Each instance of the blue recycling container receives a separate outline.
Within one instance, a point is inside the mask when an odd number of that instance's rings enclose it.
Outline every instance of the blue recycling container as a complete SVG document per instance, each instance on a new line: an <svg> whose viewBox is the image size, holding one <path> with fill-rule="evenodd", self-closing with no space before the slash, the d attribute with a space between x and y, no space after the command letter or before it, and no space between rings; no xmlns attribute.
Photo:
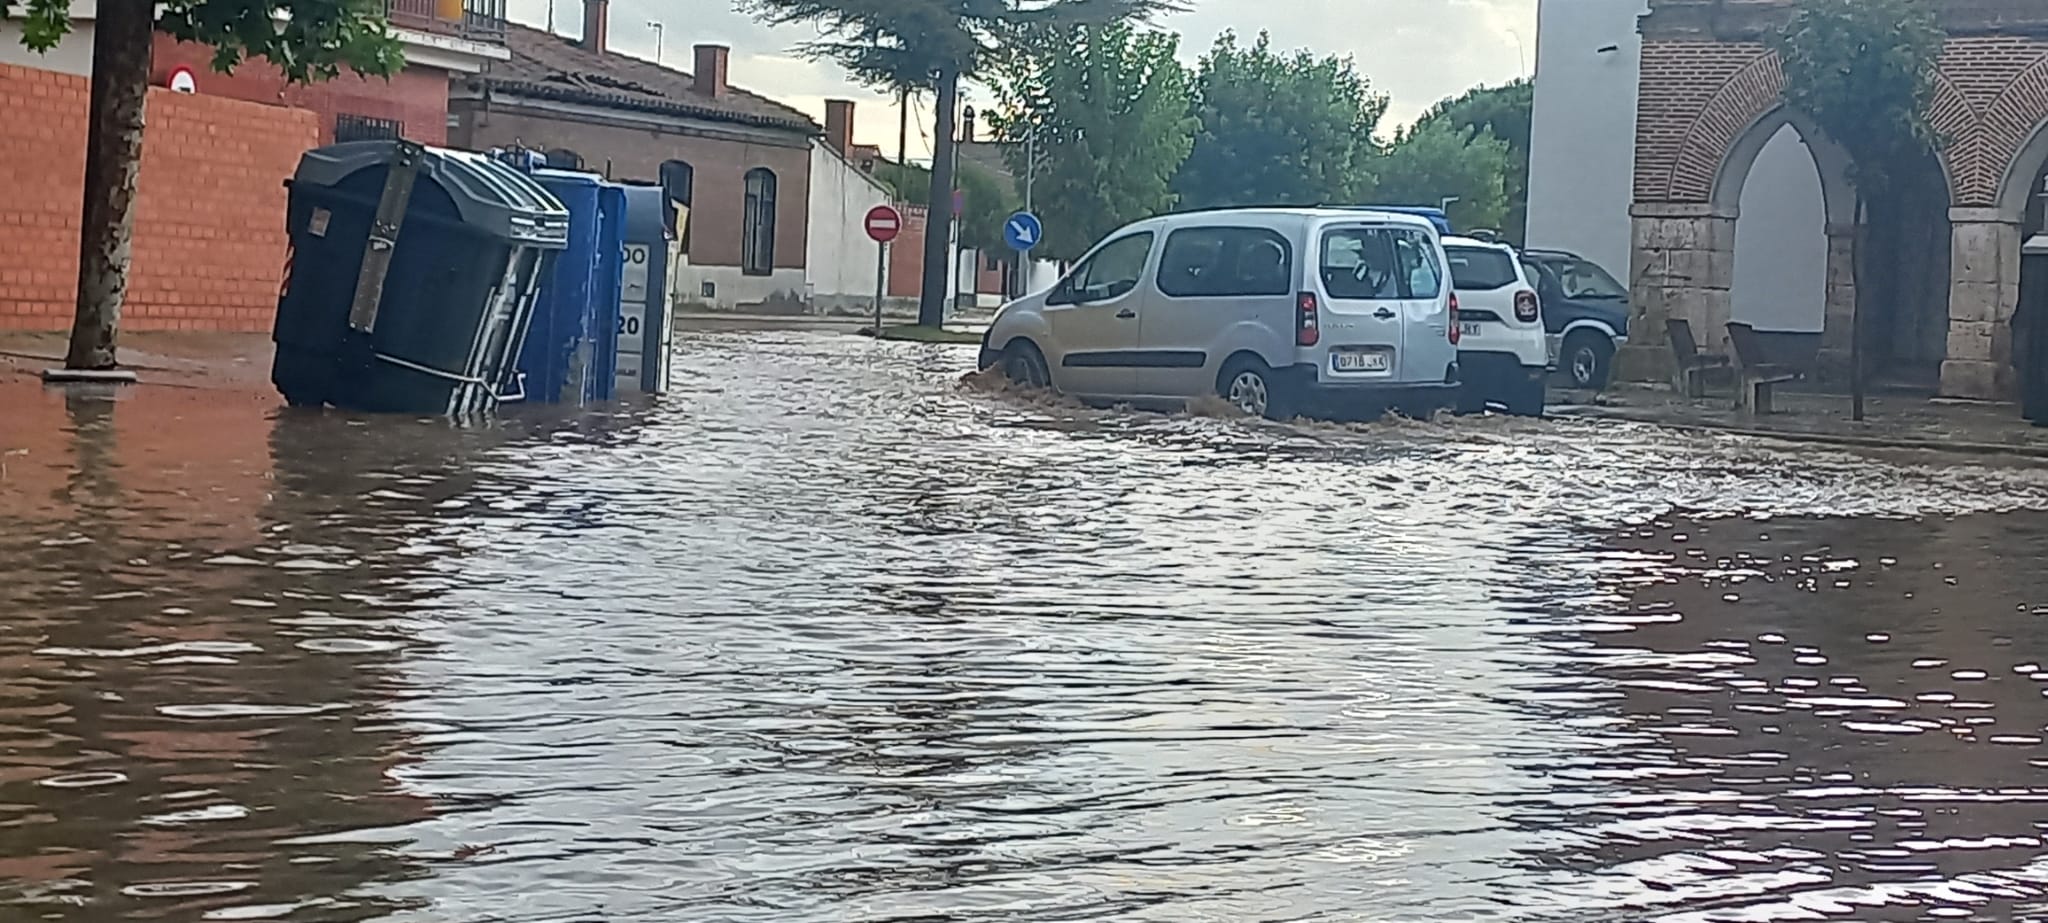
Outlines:
<svg viewBox="0 0 2048 923"><path fill-rule="evenodd" d="M593 174L542 169L531 172L532 179L559 199L569 214L568 242L542 283L518 361L524 399L529 402L579 404L612 399L615 388L625 209L625 190Z"/></svg>
<svg viewBox="0 0 2048 923"><path fill-rule="evenodd" d="M667 391L669 379L669 360L673 339L670 323L670 280L676 256L675 211L666 190L655 185L627 185L623 283L618 331L617 388L622 395L638 393L657 394Z"/></svg>

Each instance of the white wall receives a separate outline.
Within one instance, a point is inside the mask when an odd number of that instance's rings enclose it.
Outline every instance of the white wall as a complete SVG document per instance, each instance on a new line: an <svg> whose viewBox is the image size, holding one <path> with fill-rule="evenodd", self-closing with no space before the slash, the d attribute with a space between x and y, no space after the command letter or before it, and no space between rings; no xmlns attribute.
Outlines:
<svg viewBox="0 0 2048 923"><path fill-rule="evenodd" d="M1636 102L1641 49L1636 19L1648 10L1647 0L1539 0L1536 73L1531 146L1528 246L1570 250L1594 261L1629 283ZM1744 185L1738 226L1734 317L1768 330L1818 331L1824 307L1825 235L1818 170L1795 133L1789 131L1765 147Z"/></svg>
<svg viewBox="0 0 2048 923"><path fill-rule="evenodd" d="M91 72L91 53L93 41L93 24L91 20L73 20L71 29L56 47L44 53L35 52L22 44L22 36L19 21L0 15L0 63L38 68L80 76L89 76ZM74 12L78 9L79 4L74 3Z"/></svg>
<svg viewBox="0 0 2048 923"><path fill-rule="evenodd" d="M1569 250L1594 261L1625 282L1629 271L1631 229L1628 209L1631 202L1637 84L1641 45L1636 19L1648 10L1646 0L1539 0L1534 107L1530 147L1528 246ZM1607 46L1616 46L1616 52L1600 53Z"/></svg>
<svg viewBox="0 0 2048 923"><path fill-rule="evenodd" d="M803 313L807 285L801 269L776 268L769 276L746 275L737 266L701 266L684 264L675 271L672 301L683 308L747 312L762 308L771 313ZM715 294L708 298L703 296L702 289L705 282L713 283Z"/></svg>
<svg viewBox="0 0 2048 923"><path fill-rule="evenodd" d="M815 311L823 312L835 306L849 307L871 304L877 285L877 245L866 235L865 216L872 207L890 202L887 190L820 141L814 141L811 152L805 273Z"/></svg>
<svg viewBox="0 0 2048 923"><path fill-rule="evenodd" d="M1826 219L1818 169L1796 130L1786 125L1768 142L1743 187L1736 233L1732 319L1768 331L1820 332L1825 315Z"/></svg>

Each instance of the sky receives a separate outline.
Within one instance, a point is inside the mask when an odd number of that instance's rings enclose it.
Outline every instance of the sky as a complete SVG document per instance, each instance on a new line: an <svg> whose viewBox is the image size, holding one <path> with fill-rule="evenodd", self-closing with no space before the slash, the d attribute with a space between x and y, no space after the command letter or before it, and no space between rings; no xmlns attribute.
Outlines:
<svg viewBox="0 0 2048 923"><path fill-rule="evenodd" d="M1190 65L1227 29L1248 39L1262 30L1271 32L1275 47L1351 56L1376 89L1391 96L1388 124L1406 124L1435 102L1480 84L1497 84L1528 75L1534 63L1536 0L1184 0L1187 10L1161 17L1155 26L1182 34L1181 55ZM609 47L640 57L655 58L657 33L648 23L661 22L661 61L688 71L695 43L725 44L733 48L729 79L733 84L804 111L822 124L826 98L856 100L855 141L894 150L899 129L894 100L855 84L836 66L803 59L794 48L817 34L805 26L771 28L734 11L732 0L611 0ZM580 0L509 0L513 20L543 27L552 1L556 31L573 36L581 34ZM912 115L911 158L929 157L929 100Z"/></svg>

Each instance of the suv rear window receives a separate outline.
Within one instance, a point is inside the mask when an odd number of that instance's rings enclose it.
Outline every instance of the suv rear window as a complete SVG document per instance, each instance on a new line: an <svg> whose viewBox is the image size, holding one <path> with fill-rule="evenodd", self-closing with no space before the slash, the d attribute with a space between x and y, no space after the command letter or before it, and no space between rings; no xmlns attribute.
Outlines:
<svg viewBox="0 0 2048 923"><path fill-rule="evenodd" d="M1445 247L1455 289L1485 291L1503 288L1520 282L1515 259L1506 252L1490 248Z"/></svg>

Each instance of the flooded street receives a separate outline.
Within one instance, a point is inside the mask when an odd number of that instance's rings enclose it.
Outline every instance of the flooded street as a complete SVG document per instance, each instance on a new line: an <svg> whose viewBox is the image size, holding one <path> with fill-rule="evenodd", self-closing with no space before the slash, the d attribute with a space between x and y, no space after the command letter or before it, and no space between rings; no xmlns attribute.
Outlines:
<svg viewBox="0 0 2048 923"><path fill-rule="evenodd" d="M1512 921L2013 920L2048 915L2048 571L2048 471L1930 455L1878 458L1609 423L1496 420L1335 426L1096 411L961 386L973 349L774 331L683 336L675 394L579 417L527 408L486 430L413 420L279 413L268 398L158 387L110 401L0 383L0 920L581 921Z"/></svg>

